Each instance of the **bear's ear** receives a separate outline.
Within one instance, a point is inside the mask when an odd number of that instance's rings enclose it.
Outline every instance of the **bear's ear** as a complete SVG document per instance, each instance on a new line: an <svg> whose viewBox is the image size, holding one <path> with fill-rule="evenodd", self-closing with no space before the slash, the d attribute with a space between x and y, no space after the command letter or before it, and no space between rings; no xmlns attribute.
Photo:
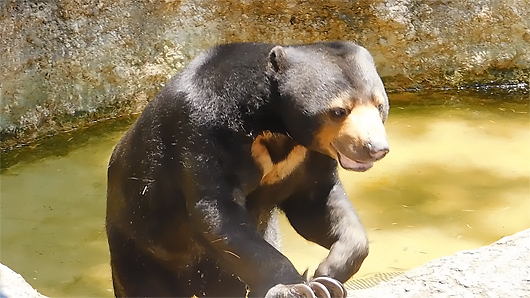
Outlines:
<svg viewBox="0 0 530 298"><path fill-rule="evenodd" d="M275 72L281 72L287 68L287 64L286 55L285 49L281 46L274 46L269 53L269 60L271 64L272 68Z"/></svg>

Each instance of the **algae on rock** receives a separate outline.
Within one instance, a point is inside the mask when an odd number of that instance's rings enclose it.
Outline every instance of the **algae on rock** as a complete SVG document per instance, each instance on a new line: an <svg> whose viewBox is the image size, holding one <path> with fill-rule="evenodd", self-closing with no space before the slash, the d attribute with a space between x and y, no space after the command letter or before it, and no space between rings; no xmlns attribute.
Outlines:
<svg viewBox="0 0 530 298"><path fill-rule="evenodd" d="M188 0L173 1L47 0L38 2L26 0L8 0L0 3L0 131L2 148L88 123L94 120L139 112L167 80L203 49L225 42L250 41L286 44L312 42L320 40L350 40L358 42L371 51L387 89L456 87L472 83L519 84L527 89L530 76L530 0L490 1L365 0L353 1L341 0L319 1L291 0L280 1Z"/></svg>

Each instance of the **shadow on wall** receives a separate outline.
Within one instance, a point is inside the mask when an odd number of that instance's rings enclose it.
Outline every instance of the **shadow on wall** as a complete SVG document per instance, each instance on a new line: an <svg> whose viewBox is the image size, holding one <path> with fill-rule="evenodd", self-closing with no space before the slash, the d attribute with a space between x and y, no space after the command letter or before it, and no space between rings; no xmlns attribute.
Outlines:
<svg viewBox="0 0 530 298"><path fill-rule="evenodd" d="M40 141L26 145L11 151L0 151L1 158L0 169L0 173L6 170L10 167L20 162L30 163L35 161L54 156L58 157L68 155L71 151L88 145L100 137L119 132L124 132L136 120L137 115L107 120L99 123L95 123L91 126L55 135L51 138L45 138Z"/></svg>

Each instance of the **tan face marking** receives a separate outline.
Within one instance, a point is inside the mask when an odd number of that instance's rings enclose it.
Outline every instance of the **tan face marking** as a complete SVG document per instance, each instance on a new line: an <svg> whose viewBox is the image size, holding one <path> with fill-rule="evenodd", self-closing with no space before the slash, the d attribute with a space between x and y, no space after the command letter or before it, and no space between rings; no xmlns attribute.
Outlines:
<svg viewBox="0 0 530 298"><path fill-rule="evenodd" d="M308 150L304 147L299 145L294 146L290 152L288 153L286 158L276 163L273 163L269 152L266 146L268 144L274 139L275 142L282 141L287 142L290 137L280 134L275 134L268 132L264 132L255 139L251 147L251 155L262 170L262 178L260 182L261 185L272 185L286 178L302 163L306 156Z"/></svg>
<svg viewBox="0 0 530 298"><path fill-rule="evenodd" d="M375 106L377 107L378 105L382 105L384 104L384 100L382 96L383 95L378 94L374 94L376 95L373 95L372 100Z"/></svg>
<svg viewBox="0 0 530 298"><path fill-rule="evenodd" d="M332 100L328 107L329 108L340 107L344 108L351 109L353 108L351 100L352 96L350 92L342 92Z"/></svg>
<svg viewBox="0 0 530 298"><path fill-rule="evenodd" d="M328 107L328 108L332 108L339 107L352 110L353 108L354 110L354 104L352 101L352 97L355 97L349 92L342 92L332 100ZM373 106L377 108L378 105L384 105L385 101L383 96L379 93L374 93L371 98L371 104L373 104ZM370 105L369 103L366 105Z"/></svg>
<svg viewBox="0 0 530 298"><path fill-rule="evenodd" d="M354 107L351 112L344 120L336 122L330 119L325 120L325 123L318 132L316 138L318 147L325 153L333 158L337 158L337 146L348 147L361 148L365 143L370 141L370 138L378 138L382 137L386 138L386 134L378 109L370 103L365 105L359 105Z"/></svg>

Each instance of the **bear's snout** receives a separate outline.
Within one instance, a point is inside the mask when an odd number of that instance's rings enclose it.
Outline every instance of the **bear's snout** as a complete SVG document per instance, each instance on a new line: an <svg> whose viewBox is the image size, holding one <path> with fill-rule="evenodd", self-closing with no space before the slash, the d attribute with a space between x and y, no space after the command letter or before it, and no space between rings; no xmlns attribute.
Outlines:
<svg viewBox="0 0 530 298"><path fill-rule="evenodd" d="M344 137L338 139L332 145L336 152L336 158L340 164L344 169L356 171L365 171L372 167L373 163L384 158L389 151L389 146L386 138L372 139L364 142L357 138Z"/></svg>
<svg viewBox="0 0 530 298"><path fill-rule="evenodd" d="M388 142L385 137L385 139L372 140L366 144L368 154L376 161L383 159L389 151L389 146Z"/></svg>
<svg viewBox="0 0 530 298"><path fill-rule="evenodd" d="M351 170L356 170L356 164L372 165L376 161L383 159L389 151L389 144L386 136L386 132L378 111L374 106L362 106L353 110L349 117L343 122L336 136L332 142L332 145L336 151L337 158L343 168Z"/></svg>

